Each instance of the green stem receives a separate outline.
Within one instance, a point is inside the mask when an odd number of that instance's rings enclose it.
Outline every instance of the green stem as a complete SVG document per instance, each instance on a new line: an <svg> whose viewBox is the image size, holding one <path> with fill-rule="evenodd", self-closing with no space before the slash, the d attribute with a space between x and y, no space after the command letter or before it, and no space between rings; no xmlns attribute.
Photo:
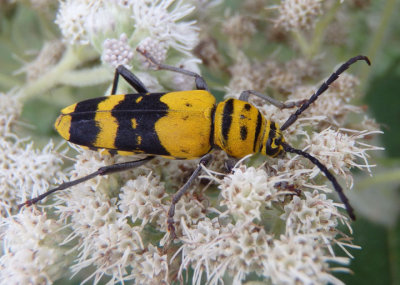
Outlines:
<svg viewBox="0 0 400 285"><path fill-rule="evenodd" d="M309 57L310 46L305 38L299 30L294 30L296 31L292 31L292 36L294 37L298 44L302 54L307 58Z"/></svg>
<svg viewBox="0 0 400 285"><path fill-rule="evenodd" d="M383 39L385 36L393 14L396 10L395 8L396 4L396 0L387 0L380 16L381 21L380 21L379 25L372 36L369 46L365 54L370 58L373 63L377 55L383 44ZM362 84L361 89L365 90L368 77L369 77L370 73L373 69L367 67L363 67L359 77ZM362 95L366 92L361 92Z"/></svg>
<svg viewBox="0 0 400 285"><path fill-rule="evenodd" d="M335 17L337 13L337 12L341 5L341 1L337 1L330 9L321 19L316 25L312 41L307 55L310 58L314 56L319 53L320 49L321 46L324 39L326 29Z"/></svg>
<svg viewBox="0 0 400 285"><path fill-rule="evenodd" d="M309 58L309 59L318 54L324 38L325 32L328 26L334 18L341 4L338 0L325 15L320 20L317 24L315 28L312 41L309 43L306 39L301 33L301 32L297 30L292 32L293 37L295 38L297 42L304 57Z"/></svg>
<svg viewBox="0 0 400 285"><path fill-rule="evenodd" d="M88 86L104 83L109 81L112 77L109 69L100 65L99 67L95 67L86 69L76 70L72 70L68 71L63 74L62 78L60 78L59 83L66 85L79 87Z"/></svg>
<svg viewBox="0 0 400 285"><path fill-rule="evenodd" d="M32 97L43 93L49 90L54 87L61 82L63 77L65 73L72 70L85 61L91 59L95 56L91 52L84 48L77 49L72 47L68 47L60 61L47 72L43 74L40 78L29 83L23 87L18 91L18 94L22 100L26 100Z"/></svg>

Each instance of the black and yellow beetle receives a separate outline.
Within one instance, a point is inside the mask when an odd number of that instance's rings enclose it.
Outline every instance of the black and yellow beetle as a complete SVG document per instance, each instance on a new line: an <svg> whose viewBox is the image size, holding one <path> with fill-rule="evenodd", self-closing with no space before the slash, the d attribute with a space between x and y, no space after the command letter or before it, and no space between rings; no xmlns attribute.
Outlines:
<svg viewBox="0 0 400 285"><path fill-rule="evenodd" d="M168 216L168 228L174 235L174 222L173 218L176 204L200 172L203 165L207 164L212 159L210 151L215 148L220 148L233 158L241 158L249 154L258 153L274 157L283 152L295 153L308 159L318 167L332 183L351 218L355 219L354 211L338 182L325 166L314 157L303 151L292 147L285 142L281 132L295 122L300 114L305 110L351 65L357 61L364 60L370 65L369 59L365 56L357 56L350 59L336 70L309 99L301 102L283 103L252 90L244 91L238 99L228 99L217 104L206 83L200 75L187 70L159 63L145 51L137 50L152 64L158 69L168 70L194 77L197 90L162 93L150 93L139 79L122 65L116 69L111 95L87 100L72 105L63 109L54 126L62 137L68 141L94 150L103 149L108 153L126 155L139 153L149 155L144 159L101 167L93 173L79 179L64 183L33 199L27 201L19 206L34 204L53 192L65 189L100 175L104 175L129 169L142 165L156 156L162 156L174 159L200 159L199 165L188 180L173 197ZM255 95L280 108L299 107L280 128L277 124L264 118L256 107L247 102L249 95ZM139 93L116 95L119 76L123 78Z"/></svg>

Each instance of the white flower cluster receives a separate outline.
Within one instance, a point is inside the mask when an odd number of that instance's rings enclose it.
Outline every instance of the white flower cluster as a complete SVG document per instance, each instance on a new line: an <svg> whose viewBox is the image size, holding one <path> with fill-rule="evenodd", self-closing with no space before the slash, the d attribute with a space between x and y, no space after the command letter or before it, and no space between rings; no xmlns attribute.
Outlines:
<svg viewBox="0 0 400 285"><path fill-rule="evenodd" d="M19 98L11 94L0 94L0 176L1 188L0 195L1 199L0 211L2 216L5 216L7 211L9 211L11 206L47 191L50 182L56 182L63 176L60 171L60 166L62 163L61 157L54 153L54 146L51 141L42 149L35 149L32 142L27 139L22 139L12 132L12 128L16 123L22 108Z"/></svg>
<svg viewBox="0 0 400 285"><path fill-rule="evenodd" d="M58 193L58 199L64 203L56 206L61 217L65 220L69 220L69 226L73 231L64 242L69 243L77 239L81 242L72 248L80 253L75 263L71 268L73 272L77 273L94 264L96 269L85 280L93 279L95 283L99 282L104 275L111 276L112 282L134 279L139 275L141 280L158 276L165 269L156 270L153 274L137 271L149 260L156 260L162 264L163 255L157 256L152 245L144 245L141 234L144 226L160 212L153 213L151 205L156 205L160 198L162 198L164 189L160 187L157 179L150 176L139 176L136 180L128 181L122 189L121 200L117 206L117 199L112 197L119 194L112 191L118 183L114 176L107 178L99 177L73 187L69 193ZM112 164L113 158L88 151L81 151L80 157L71 172L72 176L77 175L81 176L107 164ZM132 226L136 219L143 219L143 226ZM145 194L138 191L148 191L149 196L139 200L139 196ZM128 201L131 197L134 200ZM165 274L160 277L165 278Z"/></svg>
<svg viewBox="0 0 400 285"><path fill-rule="evenodd" d="M65 255L66 249L59 245L63 242L61 233L64 226L61 221L57 221L53 219L49 219L45 213L39 211L34 207L23 210L16 215L3 219L0 226L1 238L3 245L3 254L0 258L0 278L2 284L50 284L62 276L67 270L70 261Z"/></svg>
<svg viewBox="0 0 400 285"><path fill-rule="evenodd" d="M2 204L1 206L3 214L4 207L8 207L24 201L26 199L34 197L48 190L50 182L54 183L58 181L60 177L63 177L60 171L61 159L58 155L54 154L54 148L51 142L41 150L33 148L33 144L23 140L17 139L13 141L14 138L1 137L0 140L0 179L2 187L1 196Z"/></svg>
<svg viewBox="0 0 400 285"><path fill-rule="evenodd" d="M229 17L224 21L222 29L223 32L226 33L232 42L234 44L238 46L242 45L245 42L256 32L256 28L254 23L251 18L240 15L236 15Z"/></svg>
<svg viewBox="0 0 400 285"><path fill-rule="evenodd" d="M302 284L345 284L331 274L331 270L336 268L329 268L329 263L335 263L341 265L347 265L349 262L349 258L337 257L327 254L324 249L324 245L311 235L295 235L291 236L283 236L278 240L274 240L273 246L265 263L266 268L270 273L272 283L277 284L291 284L295 283ZM343 271L344 268L339 269Z"/></svg>
<svg viewBox="0 0 400 285"><path fill-rule="evenodd" d="M132 6L132 17L135 22L134 26L136 30L140 32L146 31L151 38L159 43L164 43L178 50L183 52L192 50L198 42L197 30L194 25L195 21L183 22L177 22L194 11L194 6L183 1L168 0L164 1L154 0L156 1L133 1ZM152 53L151 49L149 52Z"/></svg>
<svg viewBox="0 0 400 285"><path fill-rule="evenodd" d="M279 9L279 16L275 24L278 27L282 27L285 31L304 30L308 30L314 27L315 23L318 18L322 13L322 0L282 0Z"/></svg>
<svg viewBox="0 0 400 285"><path fill-rule="evenodd" d="M63 220L68 220L72 234L63 241L68 244L76 240L81 241L71 249L79 252L76 264L71 267L74 273L77 273L94 264L96 268L86 279L92 278L96 284L105 275L110 276L114 282L133 279L143 283L159 284L155 281L168 280L168 271L167 256L151 244L144 244L142 240L145 235L145 228L151 227L160 233L165 234L162 243L168 242L168 236L166 224L170 202L164 186L159 177L151 174L141 175L132 180L128 180L122 187L118 187L119 183L118 175L113 175L109 177L98 177L73 187L69 191L57 194L58 202L56 206L58 213ZM194 225L205 218L205 207L200 200L190 198L189 194L182 198L176 206L175 220L177 234L182 235L181 221ZM109 156L103 156L97 152L87 151L77 149L81 152L74 166L70 173L71 177L80 177L95 171L102 166L120 162ZM121 173L121 177L130 178L136 176Z"/></svg>
<svg viewBox="0 0 400 285"><path fill-rule="evenodd" d="M103 60L114 66L121 64L128 64L132 58L131 51L137 47L144 48L160 60L165 59L167 50L170 47L189 55L198 41L198 35L193 21L184 22L180 20L194 11L194 6L183 1L170 0L166 1L155 0L151 1L142 0L134 1L116 1L112 0L92 1L67 0L62 2L56 20L65 40L71 44L87 45L92 44L98 51L103 49ZM125 33L122 31L131 31L130 35Z"/></svg>
<svg viewBox="0 0 400 285"><path fill-rule="evenodd" d="M325 261L329 260L344 264L349 263L347 258L334 257L331 243L337 243L343 248L350 245L340 242L338 238L345 235L337 229L339 222L347 224L347 217L338 212L337 205L316 190L312 193L306 191L302 194L288 186L294 181L293 177L301 178L302 174L297 170L292 169L292 174L281 172L277 177L271 174L267 175L265 170L242 166L235 169L220 182L221 196L221 205L226 205L227 209L219 215L219 219L199 221L197 226L184 227L181 250L183 258L181 271L189 265L196 270L192 281L197 285L205 275L210 284L217 284L230 275L234 283L238 284L245 279L248 274L253 273L271 280L274 284L290 284L289 280L297 280L301 283L333 282L334 285L341 282L331 275L331 269ZM302 181L305 185L298 186L303 189L309 182ZM266 232L264 226L269 225ZM221 222L224 217L227 222ZM321 189L326 188L315 186Z"/></svg>
<svg viewBox="0 0 400 285"><path fill-rule="evenodd" d="M365 169L371 172L370 168L374 166L369 164L367 159L369 156L366 151L377 150L383 150L383 148L360 142L358 140L370 135L381 133L380 131L362 131L348 130L346 129L335 131L330 128L328 128L319 133L314 133L311 137L307 136L305 143L310 147L306 147L306 151L319 158L321 162L336 174L342 176L347 180L351 182L350 187L353 185L352 175L350 169L354 167L358 168L362 170ZM314 172L319 173L316 167Z"/></svg>
<svg viewBox="0 0 400 285"><path fill-rule="evenodd" d="M0 93L0 136L2 137L6 135L10 134L10 124L14 122L18 118L20 113L22 109L22 105L19 101L17 97L12 95L13 94L8 94Z"/></svg>
<svg viewBox="0 0 400 285"><path fill-rule="evenodd" d="M127 43L128 38L127 38L126 34L121 34L120 39L106 39L103 44L103 48L104 48L102 56L102 60L115 68L120 65L124 65L130 68L129 63L133 58L133 51L131 47Z"/></svg>
<svg viewBox="0 0 400 285"><path fill-rule="evenodd" d="M185 228L183 242L181 248L182 260L180 274L190 266L194 269L192 284L201 284L202 280L207 280L207 284L219 284L223 281L239 285L251 272L270 281L274 284L292 284L293 282L301 284L324 283L343 284L332 275L327 261L343 264L348 264L348 258L334 257L327 252L324 243L315 235L307 234L283 235L278 238L266 233L264 229L252 223L242 224L243 223L221 225L217 219L211 220L206 220L199 222L197 229Z"/></svg>
<svg viewBox="0 0 400 285"><path fill-rule="evenodd" d="M326 198L326 194L320 194L316 189L312 192L304 192L305 199L302 199L298 196L293 196L293 199L289 203L284 206L285 212L281 217L282 219L286 221L286 231L292 235L301 234L319 234L328 236L337 234L336 228L338 225L338 221L346 223L347 218L340 213L336 207L336 204L331 200Z"/></svg>
<svg viewBox="0 0 400 285"><path fill-rule="evenodd" d="M276 183L284 181L283 177L271 177L262 169L256 169L253 167L247 169L243 167L240 168L236 168L234 174L227 175L219 186L223 200L221 201L221 205L226 205L230 214L234 216L237 219L244 220L244 222L248 222L254 219L261 219L261 210L266 207L271 208L273 202L279 201L283 199L280 195L284 195L286 192L278 193L278 190L274 187Z"/></svg>
<svg viewBox="0 0 400 285"><path fill-rule="evenodd" d="M119 204L119 208L124 216L131 218L134 224L137 220L141 220L141 224L144 225L152 221L156 218L159 226L165 226L166 218L166 210L163 205L163 202L168 196L165 191L164 185L160 182L158 177L152 177L150 173L148 176L140 176L133 180L129 180L121 189L120 199Z"/></svg>

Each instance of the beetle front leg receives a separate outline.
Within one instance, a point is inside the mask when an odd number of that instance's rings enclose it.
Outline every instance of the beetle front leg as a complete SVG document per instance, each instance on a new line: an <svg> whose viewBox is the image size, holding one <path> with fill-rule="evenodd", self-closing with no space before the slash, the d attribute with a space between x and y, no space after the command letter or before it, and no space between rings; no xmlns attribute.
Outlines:
<svg viewBox="0 0 400 285"><path fill-rule="evenodd" d="M121 76L139 93L147 93L149 92L145 86L140 80L138 77L137 77L129 70L124 66L120 65L116 68L112 87L111 95L115 95L117 90L119 78L119 76Z"/></svg>
<svg viewBox="0 0 400 285"><path fill-rule="evenodd" d="M183 74L189 76L194 77L195 79L196 88L199 90L204 90L209 91L209 89L207 84L203 78L198 74L194 72L185 69L172 66L165 64L159 62L146 51L139 48L135 49L141 54L153 65L154 65L157 70L168 70L174 72Z"/></svg>

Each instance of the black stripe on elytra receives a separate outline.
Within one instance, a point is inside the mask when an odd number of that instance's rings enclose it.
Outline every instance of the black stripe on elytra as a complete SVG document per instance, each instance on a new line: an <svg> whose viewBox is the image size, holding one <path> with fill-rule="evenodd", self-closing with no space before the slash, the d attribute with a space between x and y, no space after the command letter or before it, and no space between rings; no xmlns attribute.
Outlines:
<svg viewBox="0 0 400 285"><path fill-rule="evenodd" d="M258 141L262 124L262 118L263 120L261 113L258 111L256 127L254 139L253 150L255 152L259 150L256 150L257 145L257 141Z"/></svg>
<svg viewBox="0 0 400 285"><path fill-rule="evenodd" d="M212 108L210 113L211 119L210 136L209 141L211 148L214 146L214 132L215 124L214 126L215 120L215 113L216 107L214 104L213 108Z"/></svg>
<svg viewBox="0 0 400 285"><path fill-rule="evenodd" d="M232 120L232 115L234 107L233 106L234 102L233 99L230 99L226 101L223 109L222 128L222 133L224 140L228 140L228 136L230 128L231 128Z"/></svg>
<svg viewBox="0 0 400 285"><path fill-rule="evenodd" d="M87 100L77 103L74 111L70 113L71 119L70 133L70 137L69 141L81 145L91 147L95 141L100 129L97 125L95 119L98 104L109 98L106 97L100 97Z"/></svg>
<svg viewBox="0 0 400 285"><path fill-rule="evenodd" d="M240 129L240 136L241 140L244 140L242 141L246 140L248 132L247 127L245 126L241 126Z"/></svg>
<svg viewBox="0 0 400 285"><path fill-rule="evenodd" d="M145 96L142 94L126 94L124 99L112 109L111 113L118 123L118 127L114 145L118 150L131 151L140 150L148 154L163 155L170 155L168 151L162 146L155 130L155 125L157 121L168 113L168 106L160 101L160 98L166 93L153 93ZM132 128L132 119L136 119L136 129ZM141 144L137 144L138 140L138 137L141 137ZM136 102L139 97L142 97L142 101Z"/></svg>
<svg viewBox="0 0 400 285"><path fill-rule="evenodd" d="M272 145L272 143L276 137L276 124L273 122L271 122L270 125L270 131L268 135L268 139L266 145L266 154L270 156L272 156L276 154L279 150L279 147L272 148L271 143Z"/></svg>

